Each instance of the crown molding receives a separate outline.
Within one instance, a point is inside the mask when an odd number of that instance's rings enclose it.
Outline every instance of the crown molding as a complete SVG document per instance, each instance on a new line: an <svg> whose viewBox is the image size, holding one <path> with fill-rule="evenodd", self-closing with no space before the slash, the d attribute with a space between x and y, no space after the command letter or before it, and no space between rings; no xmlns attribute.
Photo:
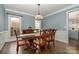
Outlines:
<svg viewBox="0 0 79 59"><path fill-rule="evenodd" d="M56 14L69 9L74 7L79 6L78 4L74 4L76 5L72 5L63 9L61 9L55 12L49 14L43 17L46 17Z"/></svg>
<svg viewBox="0 0 79 59"><path fill-rule="evenodd" d="M76 5L72 5L63 9L61 9L55 12L49 14L45 16L44 17L44 18L50 16L58 13L66 10L74 7L79 6L77 3ZM32 16L36 16L28 13L23 12L10 9L5 8L7 9L4 10L14 12L27 15Z"/></svg>
<svg viewBox="0 0 79 59"><path fill-rule="evenodd" d="M34 15L27 13L23 12L10 9L5 9L5 11L9 11L17 13L23 14L31 16L35 16Z"/></svg>

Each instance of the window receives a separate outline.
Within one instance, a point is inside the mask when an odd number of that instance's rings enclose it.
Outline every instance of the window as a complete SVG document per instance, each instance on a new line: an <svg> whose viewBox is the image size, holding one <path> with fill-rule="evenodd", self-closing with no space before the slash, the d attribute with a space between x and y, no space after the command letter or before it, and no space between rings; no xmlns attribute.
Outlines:
<svg viewBox="0 0 79 59"><path fill-rule="evenodd" d="M41 20L35 20L35 29L41 29Z"/></svg>

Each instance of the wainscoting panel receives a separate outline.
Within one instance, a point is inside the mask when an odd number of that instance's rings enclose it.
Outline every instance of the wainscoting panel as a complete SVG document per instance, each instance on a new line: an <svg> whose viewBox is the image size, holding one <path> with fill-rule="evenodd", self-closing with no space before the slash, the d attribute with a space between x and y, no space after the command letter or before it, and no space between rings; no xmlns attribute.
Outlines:
<svg viewBox="0 0 79 59"><path fill-rule="evenodd" d="M68 43L68 31L58 31L57 30L55 39L62 42L67 43Z"/></svg>
<svg viewBox="0 0 79 59"><path fill-rule="evenodd" d="M5 35L4 33L5 37L5 42L7 42L16 41L15 37L12 37L12 39L9 35L9 31L5 31Z"/></svg>
<svg viewBox="0 0 79 59"><path fill-rule="evenodd" d="M5 37L4 32L0 32L0 50L1 50L5 43Z"/></svg>

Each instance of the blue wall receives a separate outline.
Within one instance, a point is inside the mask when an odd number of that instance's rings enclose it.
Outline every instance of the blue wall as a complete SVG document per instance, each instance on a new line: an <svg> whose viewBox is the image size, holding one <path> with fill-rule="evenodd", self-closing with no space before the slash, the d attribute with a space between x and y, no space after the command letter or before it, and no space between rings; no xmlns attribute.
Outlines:
<svg viewBox="0 0 79 59"><path fill-rule="evenodd" d="M4 9L2 5L0 5L0 32L3 31L4 31L4 17L5 19L4 14Z"/></svg>
<svg viewBox="0 0 79 59"><path fill-rule="evenodd" d="M76 7L63 11L56 14L45 17L42 24L43 28L55 28L59 30L66 30L67 28L66 29L67 25L67 21L66 17L67 19L66 13L67 11L77 8L79 8L79 6L76 6Z"/></svg>
<svg viewBox="0 0 79 59"><path fill-rule="evenodd" d="M13 14L13 15L22 16L22 20L21 20L22 22L21 23L22 26L21 25L22 29L25 29L28 28L30 26L33 28L35 27L35 24L34 23L35 23L34 18L33 16L25 15L25 14L15 13L15 12L11 12L11 11L5 11L5 17L6 19L5 19L5 30L8 30L8 14ZM7 14L7 13L9 13Z"/></svg>
<svg viewBox="0 0 79 59"><path fill-rule="evenodd" d="M22 28L25 29L29 27L30 26L33 28L35 28L35 23L34 19L35 21L34 17L30 16L24 15L22 21Z"/></svg>
<svg viewBox="0 0 79 59"><path fill-rule="evenodd" d="M64 30L66 28L64 28L66 25L66 16L65 18L66 14L67 13L62 12L54 15L49 16L44 19L42 25L43 23L43 28L55 28L60 30Z"/></svg>

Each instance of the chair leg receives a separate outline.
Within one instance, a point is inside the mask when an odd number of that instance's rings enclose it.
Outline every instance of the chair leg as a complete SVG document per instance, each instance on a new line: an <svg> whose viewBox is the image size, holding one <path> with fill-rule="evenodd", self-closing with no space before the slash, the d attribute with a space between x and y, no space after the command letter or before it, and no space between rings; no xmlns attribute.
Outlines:
<svg viewBox="0 0 79 59"><path fill-rule="evenodd" d="M50 48L50 42L48 42L48 48Z"/></svg>
<svg viewBox="0 0 79 59"><path fill-rule="evenodd" d="M17 46L16 51L18 55L19 50L19 46Z"/></svg>
<svg viewBox="0 0 79 59"><path fill-rule="evenodd" d="M24 41L26 46L27 46L27 41L26 40Z"/></svg>
<svg viewBox="0 0 79 59"><path fill-rule="evenodd" d="M55 41L53 39L53 46L55 49Z"/></svg>
<svg viewBox="0 0 79 59"><path fill-rule="evenodd" d="M39 55L41 52L41 48L42 47L38 46L38 51Z"/></svg>
<svg viewBox="0 0 79 59"><path fill-rule="evenodd" d="M52 47L51 46L51 43L52 37L51 37L48 42L48 48Z"/></svg>

